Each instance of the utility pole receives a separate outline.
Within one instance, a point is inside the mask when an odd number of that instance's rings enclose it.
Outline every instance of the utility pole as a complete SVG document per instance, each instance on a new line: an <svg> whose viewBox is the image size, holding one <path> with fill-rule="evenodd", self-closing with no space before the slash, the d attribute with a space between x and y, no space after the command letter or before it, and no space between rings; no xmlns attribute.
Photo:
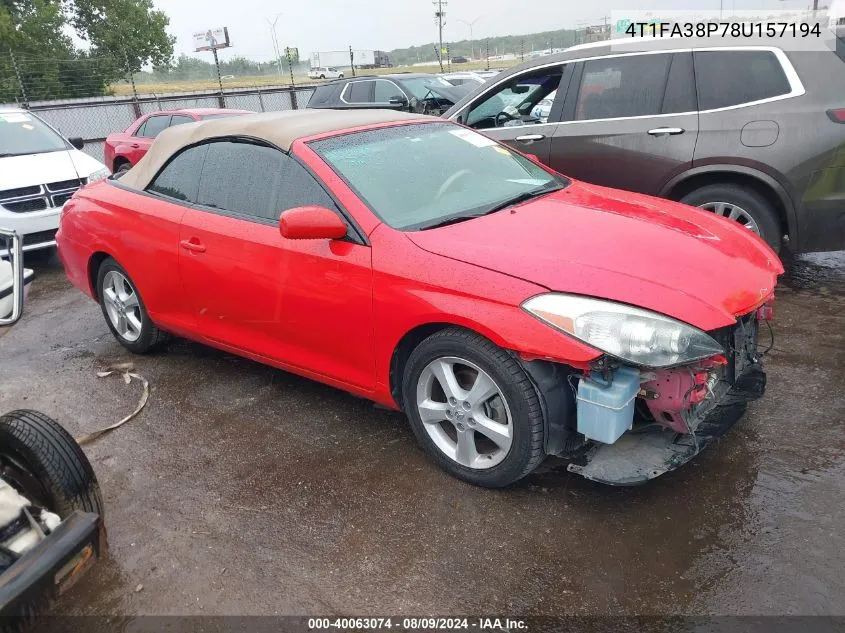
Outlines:
<svg viewBox="0 0 845 633"><path fill-rule="evenodd" d="M489 57L489 39L490 38L486 39L486 67L485 69L489 71L490 70Z"/></svg>
<svg viewBox="0 0 845 633"><path fill-rule="evenodd" d="M279 79L281 83L283 81L281 53L278 43L276 29L277 22L281 15L279 12L272 21L268 18L265 19L270 27L274 50L278 71Z"/></svg>
<svg viewBox="0 0 845 633"><path fill-rule="evenodd" d="M435 5L435 19L438 25L438 38L439 46L437 55L441 72L444 72L443 63L443 28L445 25L445 7L447 4L447 0L433 0L433 4Z"/></svg>
<svg viewBox="0 0 845 633"><path fill-rule="evenodd" d="M352 76L355 77L354 55L354 53L351 45L349 45L349 54Z"/></svg>
<svg viewBox="0 0 845 633"><path fill-rule="evenodd" d="M525 45L524 38L521 39L520 52L520 61L523 62L524 60L524 55Z"/></svg>

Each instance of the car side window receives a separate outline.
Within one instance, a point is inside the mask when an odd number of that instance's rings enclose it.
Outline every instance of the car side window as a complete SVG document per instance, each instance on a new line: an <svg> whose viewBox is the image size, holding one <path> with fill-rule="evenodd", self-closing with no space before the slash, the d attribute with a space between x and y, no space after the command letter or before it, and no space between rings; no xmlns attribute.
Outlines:
<svg viewBox="0 0 845 633"><path fill-rule="evenodd" d="M389 103L391 98L404 96L403 92L396 84L391 81L385 80L376 80L374 83L374 97L373 99L375 103Z"/></svg>
<svg viewBox="0 0 845 633"><path fill-rule="evenodd" d="M358 81L349 83L342 97L349 103L369 103L373 101L373 93L374 81Z"/></svg>
<svg viewBox="0 0 845 633"><path fill-rule="evenodd" d="M662 105L661 113L666 114L692 112L697 110L696 93L693 69L692 54L687 52L673 54Z"/></svg>
<svg viewBox="0 0 845 633"><path fill-rule="evenodd" d="M172 115L169 127L173 127L177 125L194 122L194 119L192 117L184 115Z"/></svg>
<svg viewBox="0 0 845 633"><path fill-rule="evenodd" d="M147 138L156 138L159 133L169 126L170 119L170 115L158 115L154 116L151 116L138 131L135 135Z"/></svg>
<svg viewBox="0 0 845 633"><path fill-rule="evenodd" d="M201 171L208 147L207 145L200 145L186 149L171 159L157 175L146 190L181 201L192 203L196 201Z"/></svg>
<svg viewBox="0 0 845 633"><path fill-rule="evenodd" d="M706 110L732 106L787 94L792 90L779 59L772 51L746 50L730 50L728 51L696 51L694 55L696 82L698 91L699 109Z"/></svg>
<svg viewBox="0 0 845 633"><path fill-rule="evenodd" d="M594 59L584 62L575 110L575 120L586 120L655 115L660 115L672 54L649 54Z"/></svg>
<svg viewBox="0 0 845 633"><path fill-rule="evenodd" d="M464 123L469 126L479 129L502 127L541 122L530 114L535 105L559 87L563 71L563 66L554 66L525 73L509 80L492 91L485 94L481 100L472 105Z"/></svg>
<svg viewBox="0 0 845 633"><path fill-rule="evenodd" d="M300 206L317 205L336 210L336 206L331 198L308 171L295 160L276 148L248 142L226 141L217 141L208 144L208 151L200 178L197 204L267 223L277 222L282 211Z"/></svg>

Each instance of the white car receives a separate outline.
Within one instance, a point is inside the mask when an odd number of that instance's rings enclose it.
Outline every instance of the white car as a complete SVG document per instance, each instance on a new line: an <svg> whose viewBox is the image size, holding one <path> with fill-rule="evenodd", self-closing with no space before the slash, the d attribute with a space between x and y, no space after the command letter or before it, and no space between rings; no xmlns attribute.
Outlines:
<svg viewBox="0 0 845 633"><path fill-rule="evenodd" d="M459 86L468 84L473 88L484 83L486 79L476 72L456 72L440 74L439 77L440 77L453 86Z"/></svg>
<svg viewBox="0 0 845 633"><path fill-rule="evenodd" d="M61 211L65 203L81 185L108 177L109 172L103 164L79 150L82 146L82 139L67 140L54 129L31 112L16 108L0 108L0 228L14 231L22 237L23 252L54 246Z"/></svg>
<svg viewBox="0 0 845 633"><path fill-rule="evenodd" d="M312 79L332 79L343 78L344 76L343 72L333 67L319 67L315 68L311 68L308 73L308 77Z"/></svg>

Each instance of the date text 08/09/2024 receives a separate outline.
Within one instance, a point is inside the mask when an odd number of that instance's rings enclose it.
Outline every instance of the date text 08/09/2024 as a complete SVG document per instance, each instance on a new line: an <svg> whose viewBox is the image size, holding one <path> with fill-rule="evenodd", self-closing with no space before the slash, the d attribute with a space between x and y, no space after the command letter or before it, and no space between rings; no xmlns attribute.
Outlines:
<svg viewBox="0 0 845 633"><path fill-rule="evenodd" d="M489 631L528 631L528 626L524 620L518 619L491 617L468 618L464 617L405 617L401 618L381 617L342 617L338 618L308 618L308 630L364 630L393 629L413 631L430 630L466 630Z"/></svg>
<svg viewBox="0 0 845 633"><path fill-rule="evenodd" d="M688 38L721 37L748 38L755 37L759 38L764 37L774 38L779 37L822 37L821 27L818 22L812 24L804 22L719 22L677 23L633 22L625 30L625 34L632 37L684 37Z"/></svg>

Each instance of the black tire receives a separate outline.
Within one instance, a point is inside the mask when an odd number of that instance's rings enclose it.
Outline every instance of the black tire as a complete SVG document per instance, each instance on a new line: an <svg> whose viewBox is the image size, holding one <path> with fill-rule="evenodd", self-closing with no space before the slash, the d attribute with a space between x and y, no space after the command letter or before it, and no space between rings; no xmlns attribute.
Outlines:
<svg viewBox="0 0 845 633"><path fill-rule="evenodd" d="M521 364L508 352L482 336L463 328L449 327L428 337L413 350L405 367L402 388L404 408L416 437L427 453L448 473L467 482L484 487L497 488L509 485L535 470L544 459L544 420L541 405L535 388ZM475 469L461 465L438 448L425 429L416 405L417 383L425 367L436 358L449 356L463 358L483 369L499 386L511 412L513 431L512 445L505 458L493 468Z"/></svg>
<svg viewBox="0 0 845 633"><path fill-rule="evenodd" d="M338 79L340 79L344 78L344 76L341 72L341 74L339 74Z"/></svg>
<svg viewBox="0 0 845 633"><path fill-rule="evenodd" d="M80 447L63 427L47 416L39 412L28 410L17 410L0 417L0 464L5 478L22 489L22 493L35 504L59 515L63 520L75 510L97 513L102 517L105 512L98 483L91 465Z"/></svg>
<svg viewBox="0 0 845 633"><path fill-rule="evenodd" d="M768 201L756 191L750 188L734 184L716 184L705 186L695 190L683 197L679 202L698 207L717 202L725 202L739 206L751 216L759 228L761 236L776 252L780 251L782 239L782 232L776 211Z"/></svg>
<svg viewBox="0 0 845 633"><path fill-rule="evenodd" d="M137 288L125 270L112 258L106 258L101 264L98 271L96 288L98 300L105 320L114 337L127 349L136 354L144 354L154 350L159 347L169 338L168 334L158 328L149 317L142 298ZM105 275L111 271L116 271L125 277L138 299L141 327L141 333L137 340L129 340L116 330L108 314L103 292Z"/></svg>
<svg viewBox="0 0 845 633"><path fill-rule="evenodd" d="M325 75L321 74L319 78L324 80L326 78Z"/></svg>

